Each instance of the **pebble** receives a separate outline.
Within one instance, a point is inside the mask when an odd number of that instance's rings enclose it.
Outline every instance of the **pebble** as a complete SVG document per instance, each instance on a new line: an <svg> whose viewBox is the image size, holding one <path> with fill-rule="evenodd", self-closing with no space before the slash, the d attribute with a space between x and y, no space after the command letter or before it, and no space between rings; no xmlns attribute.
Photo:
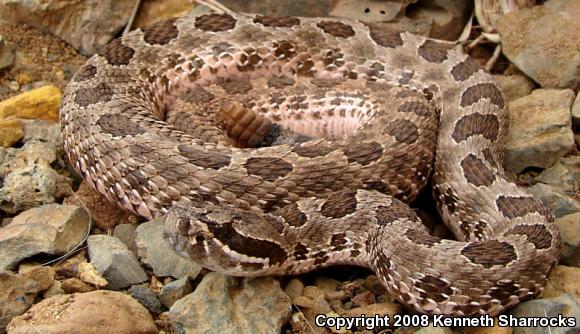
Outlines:
<svg viewBox="0 0 580 334"><path fill-rule="evenodd" d="M370 291L365 291L354 296L352 299L353 304L357 306L365 306L376 303L375 302L375 298L374 294Z"/></svg>
<svg viewBox="0 0 580 334"><path fill-rule="evenodd" d="M191 293L193 291L193 287L189 278L187 277L183 277L165 285L161 290L159 295L159 299L164 306L171 308L176 301Z"/></svg>
<svg viewBox="0 0 580 334"><path fill-rule="evenodd" d="M23 212L12 219L11 223L7 226L0 228L0 270L9 270L14 268L21 260L40 253L55 255L60 255L64 254L81 242L86 235L89 227L89 218L85 211L78 207L70 205L48 204Z"/></svg>
<svg viewBox="0 0 580 334"><path fill-rule="evenodd" d="M395 314L399 314L402 310L402 305L395 303L377 303L358 307L345 311L345 316L350 316L352 317L364 315L369 317L373 317L376 313L380 316L388 315L392 319Z"/></svg>
<svg viewBox="0 0 580 334"><path fill-rule="evenodd" d="M163 312L164 308L162 304L156 294L152 290L147 287L138 285L133 285L129 290L131 296L137 300L151 312L155 314L159 314Z"/></svg>
<svg viewBox="0 0 580 334"><path fill-rule="evenodd" d="M513 11L501 17L497 28L501 37L503 54L514 64L528 76L545 88L570 88L577 90L580 84L577 65L580 61L577 42L580 38L580 26L577 19L580 15L580 3L576 1L562 0L552 0L530 8Z"/></svg>
<svg viewBox="0 0 580 334"><path fill-rule="evenodd" d="M24 275L0 271L0 333L3 333L5 328L13 317L20 315L27 311L32 305L37 294L41 291L41 284L35 280Z"/></svg>
<svg viewBox="0 0 580 334"><path fill-rule="evenodd" d="M93 291L97 289L94 286L90 285L78 278L69 278L62 281L61 284L60 288L67 294L78 293L83 293Z"/></svg>
<svg viewBox="0 0 580 334"><path fill-rule="evenodd" d="M558 218L554 221L559 227L563 245L562 248L561 262L569 266L580 267L580 211L572 214L566 215Z"/></svg>
<svg viewBox="0 0 580 334"><path fill-rule="evenodd" d="M174 329L180 333L219 333L223 334L254 333L265 333L279 334L282 327L290 317L291 311L291 304L290 299L281 289L278 281L270 277L250 278L236 278L213 272L206 274L194 292L177 301L170 309L169 314Z"/></svg>
<svg viewBox="0 0 580 334"><path fill-rule="evenodd" d="M315 278L314 285L316 286L325 293L325 294L334 292L338 290L339 281L335 279L322 276L319 276Z"/></svg>
<svg viewBox="0 0 580 334"><path fill-rule="evenodd" d="M151 316L145 307L131 297L119 292L102 290L90 292L56 296L46 299L35 305L25 313L12 319L8 327L9 334L47 333L72 334L80 333L103 334L115 333L134 334L157 334L158 330Z"/></svg>
<svg viewBox="0 0 580 334"><path fill-rule="evenodd" d="M298 297L303 295L304 288L304 284L299 280L295 278L292 278L288 283L284 289L285 293L292 298Z"/></svg>
<svg viewBox="0 0 580 334"><path fill-rule="evenodd" d="M5 158L0 168L0 175L7 175L23 168L32 167L36 165L40 165L44 167L49 167L53 164L58 163L59 157L58 155L59 151L55 146L47 142L35 140L37 141L30 141L26 143L20 148L11 148L7 150Z"/></svg>
<svg viewBox="0 0 580 334"><path fill-rule="evenodd" d="M197 263L179 256L177 253L166 244L163 238L163 226L165 218L164 216L142 224L137 227L135 240L141 262L151 268L157 277L163 277L170 276L176 278L189 277L194 279L201 270L203 268Z"/></svg>
<svg viewBox="0 0 580 334"><path fill-rule="evenodd" d="M148 280L148 277L135 256L127 247L127 246L118 239L110 236L102 235L91 235L88 239L87 243L89 256L92 264L97 270L109 283L108 288L115 290L122 289L137 283L141 283Z"/></svg>
<svg viewBox="0 0 580 334"><path fill-rule="evenodd" d="M506 150L505 165L508 170L518 173L529 167L547 168L553 165L560 158L575 148L574 138L571 126L570 108L575 95L572 90L536 89L529 95L509 103L509 109L510 126Z"/></svg>

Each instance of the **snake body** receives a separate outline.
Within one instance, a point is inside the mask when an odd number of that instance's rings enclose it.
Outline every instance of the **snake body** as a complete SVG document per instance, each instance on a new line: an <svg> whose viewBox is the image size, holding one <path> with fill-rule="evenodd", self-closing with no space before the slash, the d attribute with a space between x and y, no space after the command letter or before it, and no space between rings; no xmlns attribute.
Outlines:
<svg viewBox="0 0 580 334"><path fill-rule="evenodd" d="M66 87L60 114L66 152L72 164L92 187L118 206L148 219L168 213L165 230L167 242L180 253L207 266L230 274L250 276L295 274L334 264L353 264L372 268L388 291L407 307L423 313L454 315L495 315L541 292L550 269L557 263L561 245L558 229L545 205L505 178L502 163L508 123L506 104L498 87L476 62L447 43L344 19L280 17L226 13L172 19L132 32L110 43L83 65ZM411 202L431 178L438 212L458 240L444 240L430 235L406 202ZM277 145L255 148L271 137L283 140ZM177 106L182 103L192 109L188 117ZM282 133L298 134L288 142Z"/></svg>

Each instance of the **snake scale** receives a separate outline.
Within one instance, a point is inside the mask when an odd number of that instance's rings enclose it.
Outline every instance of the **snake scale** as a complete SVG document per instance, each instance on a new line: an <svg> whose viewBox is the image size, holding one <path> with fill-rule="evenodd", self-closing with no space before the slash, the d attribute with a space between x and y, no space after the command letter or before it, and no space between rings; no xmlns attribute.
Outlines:
<svg viewBox="0 0 580 334"><path fill-rule="evenodd" d="M508 126L506 103L499 88L474 60L446 43L406 33L387 30L376 25L334 18L299 18L227 13L171 19L117 38L83 64L65 89L60 117L66 152L73 166L93 188L122 208L148 219L166 214L165 239L176 251L213 269L234 275L250 276L295 274L334 264L350 264L371 268L391 295L409 308L422 313L458 316L495 315L542 292L549 271L558 261L561 244L558 229L545 205L505 178L501 164ZM407 206L431 179L438 212L458 240L442 239L429 234L414 211Z"/></svg>

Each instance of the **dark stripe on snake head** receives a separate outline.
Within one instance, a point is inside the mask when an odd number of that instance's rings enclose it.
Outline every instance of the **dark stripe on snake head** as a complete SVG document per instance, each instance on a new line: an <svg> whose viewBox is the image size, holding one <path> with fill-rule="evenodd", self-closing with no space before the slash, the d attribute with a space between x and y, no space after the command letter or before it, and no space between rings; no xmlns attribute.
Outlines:
<svg viewBox="0 0 580 334"><path fill-rule="evenodd" d="M480 264L486 268L490 268L495 265L506 265L517 259L517 255L513 246L506 242L502 242L495 240L488 240L486 241L478 241L469 243L461 250L461 254L467 258L472 262L476 264Z"/></svg>
<svg viewBox="0 0 580 334"><path fill-rule="evenodd" d="M503 216L511 219L521 217L531 213L537 213L545 217L550 221L554 220L551 214L541 201L532 197L522 197L506 196L502 195L497 198L496 205Z"/></svg>
<svg viewBox="0 0 580 334"><path fill-rule="evenodd" d="M101 129L103 133L109 134L113 136L133 136L145 133L145 129L137 123L133 121L123 114L105 114L98 119L96 123Z"/></svg>
<svg viewBox="0 0 580 334"><path fill-rule="evenodd" d="M128 65L133 56L136 51L132 48L123 44L121 38L119 38L114 40L102 48L97 54L101 56L111 65L117 66L122 65Z"/></svg>
<svg viewBox="0 0 580 334"><path fill-rule="evenodd" d="M114 94L113 90L110 86L105 83L101 82L94 87L81 88L77 90L75 98L75 103L82 107L86 107L98 103L102 103L109 102L112 98Z"/></svg>
<svg viewBox="0 0 580 334"><path fill-rule="evenodd" d="M167 20L156 23L149 27L143 30L143 37L146 42L152 45L163 45L167 44L177 37L179 32L178 28L175 26L176 18L171 19Z"/></svg>
<svg viewBox="0 0 580 334"><path fill-rule="evenodd" d="M481 135L485 138L492 141L496 141L499 131L499 121L496 115L484 115L476 113L475 113L461 117L456 123L451 137L458 143L472 136Z"/></svg>
<svg viewBox="0 0 580 334"><path fill-rule="evenodd" d="M553 237L550 231L543 225L516 225L505 233L504 232L504 236L515 235L513 234L524 235L527 237L527 241L534 244L536 249L544 249L550 247L553 241Z"/></svg>
<svg viewBox="0 0 580 334"><path fill-rule="evenodd" d="M219 32L233 29L236 25L237 20L230 15L226 14L219 14L211 13L213 14L208 14L197 17L195 20L194 26L198 29L204 31L215 32Z"/></svg>
<svg viewBox="0 0 580 334"><path fill-rule="evenodd" d="M350 26L341 22L335 21L322 21L317 23L317 27L321 29L325 32L335 37L347 38L355 35L354 29Z"/></svg>
<svg viewBox="0 0 580 334"><path fill-rule="evenodd" d="M254 157L247 159L243 166L247 170L249 174L255 175L260 177L267 181L273 181L280 177L283 177L289 174L293 169L293 165L283 159L278 158L264 157Z"/></svg>
<svg viewBox="0 0 580 334"><path fill-rule="evenodd" d="M264 26L269 27L287 28L295 26L300 24L302 22L298 18L294 17L284 16L274 16L266 15L264 16L257 16L253 21Z"/></svg>

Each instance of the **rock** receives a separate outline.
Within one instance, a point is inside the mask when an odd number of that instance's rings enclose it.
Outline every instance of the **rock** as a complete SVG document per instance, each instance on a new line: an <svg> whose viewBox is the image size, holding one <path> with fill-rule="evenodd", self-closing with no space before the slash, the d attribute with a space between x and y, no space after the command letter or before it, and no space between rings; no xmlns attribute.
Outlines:
<svg viewBox="0 0 580 334"><path fill-rule="evenodd" d="M558 297L543 299L539 299L523 302L507 313L521 319L531 317L546 317L550 318L559 316L580 318L580 307L579 302L567 294L564 294ZM565 327L514 327L514 334L550 333L554 334L567 333L577 333L580 328L578 322L575 328Z"/></svg>
<svg viewBox="0 0 580 334"><path fill-rule="evenodd" d="M87 207L96 226L106 231L111 230L116 226L122 224L135 223L139 221L138 217L121 209L107 200L106 198L93 189L91 187L86 181L82 181L78 189L73 196L66 198L65 202L68 203L78 205L83 205Z"/></svg>
<svg viewBox="0 0 580 334"><path fill-rule="evenodd" d="M580 211L572 214L563 216L556 219L555 222L558 225L563 244L562 250L561 261L564 264L575 267L580 267Z"/></svg>
<svg viewBox="0 0 580 334"><path fill-rule="evenodd" d="M105 288L108 284L107 280L103 278L96 268L95 268L93 264L86 262L80 262L77 266L77 274L80 279L84 282L96 287L101 288Z"/></svg>
<svg viewBox="0 0 580 334"><path fill-rule="evenodd" d="M61 283L61 288L66 294L90 292L95 290L97 289L93 286L86 283L80 279L76 278L68 278Z"/></svg>
<svg viewBox="0 0 580 334"><path fill-rule="evenodd" d="M23 140L25 143L33 141L37 141L46 142L56 148L60 151L63 145L63 141L61 129L59 124L53 122L42 120L20 120L20 123L24 132L24 136Z"/></svg>
<svg viewBox="0 0 580 334"><path fill-rule="evenodd" d="M435 327L431 322L429 326L423 327L414 332L413 334L453 334L455 333L452 328L446 327Z"/></svg>
<svg viewBox="0 0 580 334"><path fill-rule="evenodd" d="M5 119L11 116L14 117L26 119L39 119L58 122L59 110L62 95L59 89L54 86L45 86L21 94L0 102L0 119Z"/></svg>
<svg viewBox="0 0 580 334"><path fill-rule="evenodd" d="M64 254L81 242L88 232L89 226L89 218L85 211L78 207L70 205L49 204L26 211L13 218L9 225L0 229L0 270L10 270L20 261L28 257L41 253L55 255L60 255Z"/></svg>
<svg viewBox="0 0 580 334"><path fill-rule="evenodd" d="M529 95L533 91L535 86L534 82L527 77L518 73L513 75L493 75L494 80L498 83L502 91L507 102L510 102L522 97Z"/></svg>
<svg viewBox="0 0 580 334"><path fill-rule="evenodd" d="M104 0L96 2L88 1L53 1L49 3L39 0L5 0L0 3L0 13L4 19L16 24L26 24L43 31L47 32L64 40L85 56L91 55L108 42L126 25L134 6L134 1L128 0Z"/></svg>
<svg viewBox="0 0 580 334"><path fill-rule="evenodd" d="M108 288L113 290L122 289L137 283L141 283L148 280L148 277L135 256L121 241L114 237L103 235L93 235L88 238L87 244L89 256L92 264L97 270L109 283Z"/></svg>
<svg viewBox="0 0 580 334"><path fill-rule="evenodd" d="M15 48L11 45L7 43L2 35L0 35L0 70L8 69L9 68L13 66L15 57Z"/></svg>
<svg viewBox="0 0 580 334"><path fill-rule="evenodd" d="M290 298L280 289L279 282L269 277L251 278L235 278L211 271L202 280L194 292L177 301L170 309L169 314L174 330L180 333L220 333L224 334L233 333L280 333L282 325L286 323L291 313L291 305Z"/></svg>
<svg viewBox="0 0 580 334"><path fill-rule="evenodd" d="M13 317L20 315L27 311L32 305L37 294L40 290L40 284L36 281L23 275L18 275L7 272L0 272L0 333L4 333L6 326Z"/></svg>
<svg viewBox="0 0 580 334"><path fill-rule="evenodd" d="M322 276L317 276L315 279L314 285L324 292L325 294L334 292L338 290L339 281L338 280Z"/></svg>
<svg viewBox="0 0 580 334"><path fill-rule="evenodd" d="M580 268L561 266L563 265L558 265L553 268L549 275L547 283L542 294L542 298L550 298L559 296L566 293L572 297L580 300L580 285L577 283L580 282Z"/></svg>
<svg viewBox="0 0 580 334"><path fill-rule="evenodd" d="M545 184L538 183L526 189L535 197L542 200L542 201L550 210L555 217L560 217L580 211L580 200L571 197L559 189Z"/></svg>
<svg viewBox="0 0 580 334"><path fill-rule="evenodd" d="M123 242L133 254L138 255L138 249L135 241L136 235L136 229L138 225L134 224L122 224L115 226L113 236L117 238Z"/></svg>
<svg viewBox="0 0 580 334"><path fill-rule="evenodd" d="M0 210L13 214L45 204L55 203L64 197L71 194L72 184L72 180L64 176L59 174L53 169L49 167L41 165L35 165L21 168L5 176L4 181L0 190Z"/></svg>
<svg viewBox="0 0 580 334"><path fill-rule="evenodd" d="M542 183L548 184L557 188L564 192L571 194L580 192L580 155L574 155L560 158L557 163L551 167L543 171L535 180Z"/></svg>
<svg viewBox="0 0 580 334"><path fill-rule="evenodd" d="M65 292L62 288L62 285L60 281L53 281L53 283L43 294L43 298L46 299L54 296L59 295L65 294Z"/></svg>
<svg viewBox="0 0 580 334"><path fill-rule="evenodd" d="M38 165L49 167L58 160L57 151L55 146L45 142L39 141L32 141L26 143L22 148L14 149L16 148L8 149L6 156L3 163L0 167L0 175L7 175L22 168Z"/></svg>
<svg viewBox="0 0 580 334"><path fill-rule="evenodd" d="M0 119L0 146L5 147L11 147L19 141L24 137L24 133L17 118L8 118L6 119Z"/></svg>
<svg viewBox="0 0 580 334"><path fill-rule="evenodd" d="M580 127L580 94L578 94L577 93L576 98L571 111L572 123L573 121L574 126L579 127Z"/></svg>
<svg viewBox="0 0 580 334"><path fill-rule="evenodd" d="M146 287L136 285L131 287L129 291L131 294L131 296L137 300L150 311L156 314L161 314L164 310L163 306L160 301L156 294L150 289Z"/></svg>
<svg viewBox="0 0 580 334"><path fill-rule="evenodd" d="M155 1L146 1L141 3L138 13L133 25L136 28L149 26L156 22L162 21L170 18L183 16L187 14L196 7L192 2L185 0L157 0Z"/></svg>
<svg viewBox="0 0 580 334"><path fill-rule="evenodd" d="M286 286L284 290L285 293L292 298L299 297L297 296L302 296L304 289L304 284L299 280L295 278L290 280L290 281Z"/></svg>
<svg viewBox="0 0 580 334"><path fill-rule="evenodd" d="M395 314L399 314L402 310L402 305L395 303L376 303L351 309L345 312L344 316L355 317L363 315L368 317L372 317L376 314L380 316L388 315L392 319Z"/></svg>
<svg viewBox="0 0 580 334"><path fill-rule="evenodd" d="M21 269L19 273L23 275L28 278L35 280L39 284L38 291L44 291L48 289L53 285L55 277L55 271L52 267L42 266L34 266L23 270Z"/></svg>
<svg viewBox="0 0 580 334"><path fill-rule="evenodd" d="M576 41L580 40L580 23L577 19L580 15L580 2L565 0L552 0L531 8L513 11L505 15L500 19L498 27L502 42L503 52L506 57L528 76L545 88L570 88L576 90L580 87L578 63L580 63L580 56Z"/></svg>
<svg viewBox="0 0 580 334"><path fill-rule="evenodd" d="M138 334L151 334L158 333L157 327L147 309L130 297L118 292L101 290L85 293L78 293L71 295L60 295L46 299L35 305L24 314L13 319L7 328L11 334L27 334L32 333L55 334L74 334L79 333L104 334L115 333Z"/></svg>
<svg viewBox="0 0 580 334"><path fill-rule="evenodd" d="M464 334L512 334L513 332L513 328L511 327L505 327L499 326L497 319L498 318L494 318L494 326L492 327L463 327L462 329Z"/></svg>
<svg viewBox="0 0 580 334"><path fill-rule="evenodd" d="M561 157L575 148L574 139L571 127L570 109L574 98L574 92L570 90L558 90L536 89L529 95L509 103L509 111L510 125L504 164L508 170L518 173L529 167L547 168L554 164Z"/></svg>
<svg viewBox="0 0 580 334"><path fill-rule="evenodd" d="M354 296L352 299L353 304L357 306L365 306L376 303L375 302L375 298L372 292L370 291L365 291Z"/></svg>
<svg viewBox="0 0 580 334"><path fill-rule="evenodd" d="M171 308L176 301L182 298L187 295L193 291L193 287L188 277L184 277L169 283L162 288L159 295L159 299L164 306Z"/></svg>
<svg viewBox="0 0 580 334"><path fill-rule="evenodd" d="M176 278L188 277L195 278L200 271L202 267L195 262L181 257L172 249L166 244L163 238L163 227L165 220L164 216L142 224L137 227L135 240L138 248L139 257L143 263L153 270L154 274L158 277L163 277L170 276Z"/></svg>

